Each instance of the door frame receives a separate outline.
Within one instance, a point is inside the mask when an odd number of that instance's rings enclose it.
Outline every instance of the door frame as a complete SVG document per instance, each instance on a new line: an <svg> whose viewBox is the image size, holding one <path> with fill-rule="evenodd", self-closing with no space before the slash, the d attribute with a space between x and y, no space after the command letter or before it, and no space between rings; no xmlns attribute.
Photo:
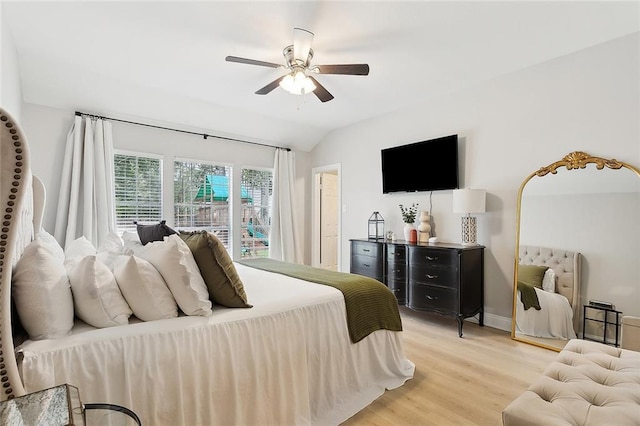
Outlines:
<svg viewBox="0 0 640 426"><path fill-rule="evenodd" d="M341 212L342 208L341 162L324 166L316 167L312 168L312 221L311 238L312 266L319 267L320 265L320 174L328 172L336 172L337 176L338 202L338 212L337 210L338 228L337 261L337 270L341 271L342 259L342 216Z"/></svg>

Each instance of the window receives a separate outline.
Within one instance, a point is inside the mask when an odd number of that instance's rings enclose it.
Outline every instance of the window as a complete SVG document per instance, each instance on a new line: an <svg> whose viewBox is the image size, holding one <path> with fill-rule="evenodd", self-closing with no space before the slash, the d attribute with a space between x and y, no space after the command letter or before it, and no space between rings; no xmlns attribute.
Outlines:
<svg viewBox="0 0 640 426"><path fill-rule="evenodd" d="M241 188L242 204L241 213L241 229L242 233L241 242L241 258L258 257L268 257L269 234L271 226L271 219L270 215L273 189L273 174L271 170L262 170L242 168Z"/></svg>
<svg viewBox="0 0 640 426"><path fill-rule="evenodd" d="M158 158L136 155L131 155L115 153L114 158L114 178L115 194L116 228L118 233L125 231L136 231L133 221L148 222L160 222L162 214L162 161Z"/></svg>
<svg viewBox="0 0 640 426"><path fill-rule="evenodd" d="M175 160L174 165L174 225L182 230L206 230L215 234L228 250L230 242L230 219L231 167L198 162Z"/></svg>

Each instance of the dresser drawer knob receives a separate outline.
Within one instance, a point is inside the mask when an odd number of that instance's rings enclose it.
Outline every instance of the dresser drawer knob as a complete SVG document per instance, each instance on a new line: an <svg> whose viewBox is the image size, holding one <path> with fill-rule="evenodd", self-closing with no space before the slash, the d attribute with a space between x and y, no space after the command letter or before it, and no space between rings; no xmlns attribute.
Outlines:
<svg viewBox="0 0 640 426"><path fill-rule="evenodd" d="M431 261L436 261L438 260L438 256L426 256L426 260Z"/></svg>
<svg viewBox="0 0 640 426"><path fill-rule="evenodd" d="M427 275L425 276L429 279L434 279L438 278L438 275L425 274Z"/></svg>
<svg viewBox="0 0 640 426"><path fill-rule="evenodd" d="M396 288L392 290L394 291L393 292L397 293L401 291L401 290L400 288Z"/></svg>
<svg viewBox="0 0 640 426"><path fill-rule="evenodd" d="M400 271L400 269L395 269L393 270L392 271L392 272L397 273L401 272Z"/></svg>
<svg viewBox="0 0 640 426"><path fill-rule="evenodd" d="M370 249L362 249L363 252L370 252Z"/></svg>
<svg viewBox="0 0 640 426"><path fill-rule="evenodd" d="M368 268L369 267L371 266L368 264L363 264L363 266Z"/></svg>
<svg viewBox="0 0 640 426"><path fill-rule="evenodd" d="M431 300L437 300L438 298L439 297L428 295L426 295L426 299Z"/></svg>

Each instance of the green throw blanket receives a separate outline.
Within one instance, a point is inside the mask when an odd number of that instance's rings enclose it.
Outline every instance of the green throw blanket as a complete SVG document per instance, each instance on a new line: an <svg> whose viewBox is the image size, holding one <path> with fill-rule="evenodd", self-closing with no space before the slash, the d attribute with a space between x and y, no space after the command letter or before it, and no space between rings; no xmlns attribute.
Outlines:
<svg viewBox="0 0 640 426"><path fill-rule="evenodd" d="M325 270L309 266L283 262L271 259L259 258L240 261L239 263L251 267L334 287L342 292L344 296L347 315L347 324L351 341L356 343L364 338L373 331L384 329L395 331L403 331L397 301L393 293L383 284L377 280L359 275Z"/></svg>
<svg viewBox="0 0 640 426"><path fill-rule="evenodd" d="M541 310L538 298L535 290L535 286L520 281L517 282L517 287L520 292L521 297L521 301L523 305L525 310L527 310L532 307L537 310Z"/></svg>

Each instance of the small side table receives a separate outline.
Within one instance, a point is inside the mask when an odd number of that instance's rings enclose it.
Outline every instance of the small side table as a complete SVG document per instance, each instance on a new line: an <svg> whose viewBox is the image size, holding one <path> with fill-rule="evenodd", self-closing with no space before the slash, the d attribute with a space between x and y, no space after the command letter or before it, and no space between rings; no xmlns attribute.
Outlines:
<svg viewBox="0 0 640 426"><path fill-rule="evenodd" d="M100 425L128 425L143 426L138 416L131 410L125 407L113 404L101 403L92 403L88 404L84 404L84 411L86 424L95 426Z"/></svg>
<svg viewBox="0 0 640 426"><path fill-rule="evenodd" d="M606 344L612 344L607 341L608 327L610 325L614 326L615 330L615 335L614 346L619 348L620 326L620 320L622 312L612 309L590 305L583 305L583 340L591 340ZM603 334L601 339L594 339L586 336L586 329L587 321L595 322L603 324ZM586 315L591 310L599 312L603 312L603 318L591 318Z"/></svg>
<svg viewBox="0 0 640 426"><path fill-rule="evenodd" d="M102 403L82 404L78 388L68 384L64 384L55 387L35 392L9 400L0 402L0 425L23 426L43 425L56 426L68 425L85 426L127 426L131 425L138 426L142 425L138 416L130 409L114 404Z"/></svg>

